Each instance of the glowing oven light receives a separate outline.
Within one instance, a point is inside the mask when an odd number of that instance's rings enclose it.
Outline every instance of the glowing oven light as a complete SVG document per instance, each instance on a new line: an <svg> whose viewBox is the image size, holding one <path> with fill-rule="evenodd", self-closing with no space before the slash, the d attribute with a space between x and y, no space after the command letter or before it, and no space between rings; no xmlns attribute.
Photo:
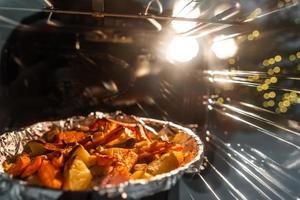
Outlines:
<svg viewBox="0 0 300 200"><path fill-rule="evenodd" d="M226 59L232 57L237 53L238 47L235 40L232 38L222 40L218 39L221 37L215 39L211 47L212 50L216 56L220 59ZM224 37L223 35L222 37Z"/></svg>
<svg viewBox="0 0 300 200"><path fill-rule="evenodd" d="M198 5L197 7L198 1L192 2L189 0L177 0L174 6L173 11L173 16L176 17L194 18L198 18L200 15L200 11ZM193 28L197 24L196 22L186 21L181 21L175 20L171 22L173 29L177 32L184 32L189 30Z"/></svg>
<svg viewBox="0 0 300 200"><path fill-rule="evenodd" d="M187 62L191 60L197 56L199 51L199 45L196 39L191 37L177 37L173 39L169 45L167 51L167 59L178 62Z"/></svg>

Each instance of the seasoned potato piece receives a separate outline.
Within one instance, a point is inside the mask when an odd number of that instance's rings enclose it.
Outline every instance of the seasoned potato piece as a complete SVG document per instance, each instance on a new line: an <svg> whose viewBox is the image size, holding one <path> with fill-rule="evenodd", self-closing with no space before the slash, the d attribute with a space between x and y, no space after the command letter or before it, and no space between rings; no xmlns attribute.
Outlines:
<svg viewBox="0 0 300 200"><path fill-rule="evenodd" d="M184 161L184 154L182 152L178 151L173 151L172 153L174 154L180 166Z"/></svg>
<svg viewBox="0 0 300 200"><path fill-rule="evenodd" d="M91 183L92 177L92 175L90 171L84 162L80 159L76 157L68 161L64 169L64 181L63 188L67 190L83 190L88 189Z"/></svg>
<svg viewBox="0 0 300 200"><path fill-rule="evenodd" d="M89 152L81 145L78 145L74 147L70 153L70 158L77 157L79 159L80 159L89 167L96 164L96 156L91 156Z"/></svg>
<svg viewBox="0 0 300 200"><path fill-rule="evenodd" d="M133 171L146 171L148 166L146 165L148 164L135 164L133 168Z"/></svg>
<svg viewBox="0 0 300 200"><path fill-rule="evenodd" d="M116 160L113 156L107 155L97 155L96 158L96 162L98 166L109 166L113 164Z"/></svg>
<svg viewBox="0 0 300 200"><path fill-rule="evenodd" d="M96 166L92 166L90 169L91 173L93 177L97 176L101 176L111 173L114 167L113 166L109 166L109 165L104 166L94 165Z"/></svg>
<svg viewBox="0 0 300 200"><path fill-rule="evenodd" d="M147 172L151 174L151 175L155 175L165 173L177 168L179 166L179 162L178 162L177 158L173 152L171 152L163 155L158 159L153 161L148 165Z"/></svg>
<svg viewBox="0 0 300 200"><path fill-rule="evenodd" d="M131 176L131 178L135 180L138 179L148 179L152 177L152 175L144 171L135 171Z"/></svg>
<svg viewBox="0 0 300 200"><path fill-rule="evenodd" d="M145 171L135 171L131 176L132 179L142 179L143 175L144 177Z"/></svg>
<svg viewBox="0 0 300 200"><path fill-rule="evenodd" d="M129 172L133 166L137 161L138 156L133 150L121 148L110 148L102 151L101 153L112 156L112 157L116 158L119 162L124 163L128 170Z"/></svg>
<svg viewBox="0 0 300 200"><path fill-rule="evenodd" d="M130 174L126 167L119 165L121 166L116 166L111 173L107 174L102 180L100 185L104 186L108 184L116 185L129 180L130 178Z"/></svg>

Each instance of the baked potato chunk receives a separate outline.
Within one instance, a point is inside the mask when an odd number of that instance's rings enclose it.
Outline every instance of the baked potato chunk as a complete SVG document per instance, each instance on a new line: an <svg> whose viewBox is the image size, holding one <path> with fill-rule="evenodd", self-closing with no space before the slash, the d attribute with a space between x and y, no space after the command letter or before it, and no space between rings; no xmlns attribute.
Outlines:
<svg viewBox="0 0 300 200"><path fill-rule="evenodd" d="M155 160L150 163L147 168L147 172L152 175L155 175L165 173L177 168L178 166L179 168L179 162L176 156L173 152L171 152L163 155L158 159Z"/></svg>
<svg viewBox="0 0 300 200"><path fill-rule="evenodd" d="M129 172L131 169L137 161L138 157L138 156L134 151L130 149L118 148L110 148L102 151L101 153L104 154L111 156L115 158L120 162L123 163L127 168Z"/></svg>
<svg viewBox="0 0 300 200"><path fill-rule="evenodd" d="M81 145L76 145L72 150L70 153L70 158L77 157L77 158L82 160L88 167L90 167L96 164L96 156L94 155L90 155L90 153Z"/></svg>
<svg viewBox="0 0 300 200"><path fill-rule="evenodd" d="M90 171L86 165L83 160L79 159L78 157L74 157L66 163L64 170L64 179L63 188L67 190L85 190L89 188L92 180L92 175Z"/></svg>

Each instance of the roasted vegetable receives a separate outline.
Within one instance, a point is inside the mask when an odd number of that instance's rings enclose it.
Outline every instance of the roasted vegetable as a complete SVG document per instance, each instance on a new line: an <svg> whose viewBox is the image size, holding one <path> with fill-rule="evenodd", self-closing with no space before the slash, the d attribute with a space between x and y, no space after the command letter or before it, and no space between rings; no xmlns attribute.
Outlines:
<svg viewBox="0 0 300 200"><path fill-rule="evenodd" d="M9 165L6 170L8 173L14 176L17 176L21 174L30 163L30 158L28 154L23 154L18 157L17 158L15 163Z"/></svg>
<svg viewBox="0 0 300 200"><path fill-rule="evenodd" d="M44 154L47 150L47 148L46 150L44 146L45 144L46 143L40 140L34 140L29 142L28 142L26 146L25 147L25 151L32 155L33 156L40 155Z"/></svg>
<svg viewBox="0 0 300 200"><path fill-rule="evenodd" d="M73 149L70 153L70 158L76 157L81 160L89 167L96 164L96 156L94 155L90 155L88 151L81 145L78 145L73 148Z"/></svg>
<svg viewBox="0 0 300 200"><path fill-rule="evenodd" d="M40 169L42 162L43 158L42 156L38 156L34 158L31 162L25 169L21 175L22 178L27 177L32 175Z"/></svg>
<svg viewBox="0 0 300 200"><path fill-rule="evenodd" d="M53 127L51 130L43 134L42 138L47 142L55 142L57 136L60 132L58 128L59 127Z"/></svg>
<svg viewBox="0 0 300 200"><path fill-rule="evenodd" d="M65 131L67 132L62 132L57 135L57 143L63 143L67 144L79 142L85 139L88 136L85 133L76 131Z"/></svg>
<svg viewBox="0 0 300 200"><path fill-rule="evenodd" d="M126 168L130 171L133 166L137 161L138 156L133 150L121 148L110 148L102 151L102 153L110 156L115 158L120 162L124 164L125 164Z"/></svg>
<svg viewBox="0 0 300 200"><path fill-rule="evenodd" d="M147 172L151 174L152 175L162 174L163 173L168 172L179 167L179 162L177 159L177 158L173 152L171 152L163 155L158 159L153 161L149 164L147 168Z"/></svg>
<svg viewBox="0 0 300 200"><path fill-rule="evenodd" d="M40 181L41 181L41 184L47 187L56 189L60 189L62 185L62 176L59 169L57 168L53 165L47 160L43 160L40 168L38 172L38 176Z"/></svg>
<svg viewBox="0 0 300 200"><path fill-rule="evenodd" d="M148 179L152 177L152 175L144 171L135 171L131 176L131 178L136 180L137 179Z"/></svg>
<svg viewBox="0 0 300 200"><path fill-rule="evenodd" d="M64 181L63 188L67 190L83 190L88 189L91 183L92 179L92 175L90 171L86 165L83 160L82 160L77 157L75 157L70 160L67 163L64 169Z"/></svg>

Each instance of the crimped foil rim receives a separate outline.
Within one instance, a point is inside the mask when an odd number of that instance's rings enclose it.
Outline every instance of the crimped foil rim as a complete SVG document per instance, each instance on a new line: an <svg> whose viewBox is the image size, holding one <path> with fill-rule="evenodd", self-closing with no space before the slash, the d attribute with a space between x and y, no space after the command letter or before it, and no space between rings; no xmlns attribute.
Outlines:
<svg viewBox="0 0 300 200"><path fill-rule="evenodd" d="M119 196L126 198L136 199L151 195L171 188L183 174L187 172L192 168L199 168L201 162L203 157L203 152L204 144L196 134L192 130L168 121L164 121L150 118L138 118L147 124L152 123L152 124L167 125L183 132L191 137L196 144L197 148L196 155L194 159L180 167L173 170L167 173L160 174L146 180L145 179L137 180L130 180L124 183L117 185L109 185L105 187L95 187L91 190L81 191L79 192L96 192L100 195L105 195L109 197L114 197ZM8 197L12 199L16 196L20 196L24 195L26 197L32 194L27 194L26 190L29 191L33 190L35 192L40 194L36 196L36 200L43 195L50 199L57 199L66 190L59 190L40 187L27 185L25 181L14 179L4 172L0 172L0 191L4 183L9 184L11 188L6 188L8 196L11 192L12 194ZM0 136L0 144L1 146L2 139L12 134L25 132L33 129L37 129L47 125L59 125L60 127L67 126L64 124L78 123L82 120L92 117L99 118L108 117L114 115L100 112L93 112L86 116L76 116L60 120L54 121L39 122L27 127L23 128L18 131L9 132L5 133Z"/></svg>

